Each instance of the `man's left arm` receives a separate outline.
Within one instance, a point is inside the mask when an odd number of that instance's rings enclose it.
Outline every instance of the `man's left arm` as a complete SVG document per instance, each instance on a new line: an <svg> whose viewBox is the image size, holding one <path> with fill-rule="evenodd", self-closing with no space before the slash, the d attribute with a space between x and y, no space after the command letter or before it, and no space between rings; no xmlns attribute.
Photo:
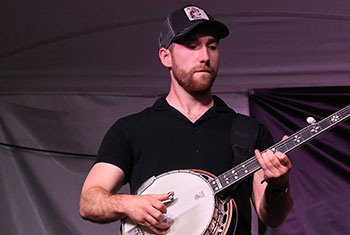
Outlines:
<svg viewBox="0 0 350 235"><path fill-rule="evenodd" d="M269 227L276 227L283 223L293 206L293 201L290 194L289 187L289 173L292 166L290 161L286 155L280 152L275 153L269 150L262 154L256 149L255 154L262 168L254 174L253 181L253 186L252 199L258 215L261 221Z"/></svg>

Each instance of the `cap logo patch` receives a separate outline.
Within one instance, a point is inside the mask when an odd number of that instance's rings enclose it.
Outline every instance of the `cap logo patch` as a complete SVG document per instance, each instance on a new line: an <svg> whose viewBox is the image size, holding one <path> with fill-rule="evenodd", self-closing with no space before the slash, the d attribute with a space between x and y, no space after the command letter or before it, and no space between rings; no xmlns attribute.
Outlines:
<svg viewBox="0 0 350 235"><path fill-rule="evenodd" d="M190 21L199 20L209 20L209 18L205 12L201 9L197 7L193 6L189 6L189 7L184 8L184 10L187 16Z"/></svg>

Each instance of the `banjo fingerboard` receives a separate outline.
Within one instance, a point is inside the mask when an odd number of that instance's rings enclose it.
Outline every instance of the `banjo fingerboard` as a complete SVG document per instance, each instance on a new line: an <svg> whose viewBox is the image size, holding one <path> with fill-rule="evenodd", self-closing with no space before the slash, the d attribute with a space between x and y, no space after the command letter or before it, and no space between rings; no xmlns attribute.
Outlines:
<svg viewBox="0 0 350 235"><path fill-rule="evenodd" d="M290 136L286 139L274 145L269 148L274 152L278 151L283 153L287 153L296 148L304 144L317 136L349 118L350 116L350 104L344 108L316 123L314 123L304 128ZM210 184L214 191L215 194L234 184L237 182L242 180L259 170L261 167L258 161L254 155L253 157L239 164L233 168L225 172L214 179L210 180ZM262 153L267 151L265 149Z"/></svg>

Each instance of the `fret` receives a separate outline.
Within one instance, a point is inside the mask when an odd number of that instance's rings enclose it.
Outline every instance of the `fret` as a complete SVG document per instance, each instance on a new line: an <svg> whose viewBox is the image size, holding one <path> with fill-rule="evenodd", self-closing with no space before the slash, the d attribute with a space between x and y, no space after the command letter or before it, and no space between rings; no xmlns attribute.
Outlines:
<svg viewBox="0 0 350 235"><path fill-rule="evenodd" d="M326 128L332 124L333 122L329 119L324 119L323 121L319 122L319 125L322 130Z"/></svg>
<svg viewBox="0 0 350 235"><path fill-rule="evenodd" d="M289 149L283 144L282 146L277 147L277 151L284 153L285 152Z"/></svg>
<svg viewBox="0 0 350 235"><path fill-rule="evenodd" d="M292 150L298 147L314 138L320 134L331 128L350 117L350 104L344 108L325 118L319 122L310 125L306 127L295 133L286 139L274 145L269 148L274 152L278 151L283 153L287 153ZM237 182L242 180L249 176L261 168L258 161L254 155L253 157L241 163L217 177L213 179L209 180L211 186L215 193L217 193L232 185ZM266 150L262 151L263 154Z"/></svg>
<svg viewBox="0 0 350 235"><path fill-rule="evenodd" d="M291 141L287 141L285 144L285 146L288 148L286 149L291 149L296 145L295 142Z"/></svg>
<svg viewBox="0 0 350 235"><path fill-rule="evenodd" d="M260 168L260 166L256 158L251 158L244 162L227 171L216 178L212 181L211 180L211 185L214 190L214 192L220 191L225 188L247 177Z"/></svg>
<svg viewBox="0 0 350 235"><path fill-rule="evenodd" d="M347 106L347 107L343 109L336 113L335 114L338 115L342 118L346 118L344 117L349 116L350 112L350 106ZM333 115L331 116L334 116L334 113Z"/></svg>
<svg viewBox="0 0 350 235"><path fill-rule="evenodd" d="M307 140L312 137L312 135L310 131L310 128L306 128L303 132L302 135L304 140Z"/></svg>

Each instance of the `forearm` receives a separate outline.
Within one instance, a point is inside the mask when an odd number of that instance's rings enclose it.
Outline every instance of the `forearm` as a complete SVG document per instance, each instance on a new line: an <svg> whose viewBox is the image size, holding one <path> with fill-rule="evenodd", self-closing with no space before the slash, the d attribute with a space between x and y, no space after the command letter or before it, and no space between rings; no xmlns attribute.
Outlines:
<svg viewBox="0 0 350 235"><path fill-rule="evenodd" d="M268 187L266 187L265 190L262 202L259 209L260 219L267 225L271 227L276 227L283 223L288 214L293 207L293 201L288 188L288 191L284 192L277 193L269 191Z"/></svg>
<svg viewBox="0 0 350 235"><path fill-rule="evenodd" d="M83 192L80 201L80 214L82 218L95 222L100 223L106 223L115 221L126 217L123 210L123 197L127 195L117 194L111 194L102 188L98 187L93 187Z"/></svg>

